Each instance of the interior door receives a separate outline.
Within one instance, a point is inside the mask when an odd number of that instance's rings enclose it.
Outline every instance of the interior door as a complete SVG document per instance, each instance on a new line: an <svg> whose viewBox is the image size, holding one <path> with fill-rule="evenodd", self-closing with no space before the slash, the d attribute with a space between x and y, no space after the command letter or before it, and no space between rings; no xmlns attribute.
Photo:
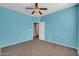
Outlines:
<svg viewBox="0 0 79 59"><path fill-rule="evenodd" d="M39 25L39 39L41 40L45 40L45 22L40 22Z"/></svg>

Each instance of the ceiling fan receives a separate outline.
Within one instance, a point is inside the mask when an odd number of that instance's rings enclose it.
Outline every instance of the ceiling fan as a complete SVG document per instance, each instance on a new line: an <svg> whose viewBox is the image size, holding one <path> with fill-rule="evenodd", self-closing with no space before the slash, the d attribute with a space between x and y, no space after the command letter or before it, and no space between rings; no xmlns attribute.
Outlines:
<svg viewBox="0 0 79 59"><path fill-rule="evenodd" d="M41 9L42 10L47 10L47 8L39 8L38 3L35 3L35 7L33 8L25 8L28 9L32 9L33 10L31 14L38 13L41 15L42 15Z"/></svg>

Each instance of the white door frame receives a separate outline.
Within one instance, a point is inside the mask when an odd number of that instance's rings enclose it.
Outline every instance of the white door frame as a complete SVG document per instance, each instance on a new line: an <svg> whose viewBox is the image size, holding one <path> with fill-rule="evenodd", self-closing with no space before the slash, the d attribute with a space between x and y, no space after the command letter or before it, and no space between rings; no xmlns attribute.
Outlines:
<svg viewBox="0 0 79 59"><path fill-rule="evenodd" d="M34 23L39 23L39 39L41 40L45 40L45 22L34 22L32 23L32 40L34 35L34 34L33 30L34 32L34 26L33 28L34 24L33 26Z"/></svg>

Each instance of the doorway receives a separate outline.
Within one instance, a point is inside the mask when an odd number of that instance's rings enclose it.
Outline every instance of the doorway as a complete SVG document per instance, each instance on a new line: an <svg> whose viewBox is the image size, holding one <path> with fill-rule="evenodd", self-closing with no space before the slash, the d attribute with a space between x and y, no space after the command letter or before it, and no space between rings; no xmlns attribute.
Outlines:
<svg viewBox="0 0 79 59"><path fill-rule="evenodd" d="M45 32L45 23L43 22L34 22L33 25L33 39L44 40L45 38L45 34L44 36Z"/></svg>
<svg viewBox="0 0 79 59"><path fill-rule="evenodd" d="M39 39L39 23L33 23L33 39Z"/></svg>

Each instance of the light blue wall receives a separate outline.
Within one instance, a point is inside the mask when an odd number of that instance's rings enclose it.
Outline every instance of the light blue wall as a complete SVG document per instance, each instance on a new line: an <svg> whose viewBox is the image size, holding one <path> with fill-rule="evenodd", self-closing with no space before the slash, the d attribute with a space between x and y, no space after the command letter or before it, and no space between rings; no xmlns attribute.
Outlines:
<svg viewBox="0 0 79 59"><path fill-rule="evenodd" d="M77 49L79 55L79 3L77 6Z"/></svg>
<svg viewBox="0 0 79 59"><path fill-rule="evenodd" d="M77 48L77 43L76 30L76 19L77 13L76 15L77 11L76 13L76 7L75 6L64 10L62 10L58 12L54 13L44 16L41 18L43 22L44 20L45 22L45 39L52 42L56 42L58 44L64 45L70 47Z"/></svg>
<svg viewBox="0 0 79 59"><path fill-rule="evenodd" d="M0 47L4 47L10 45L22 42L30 40L32 40L32 22L35 21L39 21L40 19L40 17L34 17L25 15L14 11L10 10L6 8L0 7Z"/></svg>

